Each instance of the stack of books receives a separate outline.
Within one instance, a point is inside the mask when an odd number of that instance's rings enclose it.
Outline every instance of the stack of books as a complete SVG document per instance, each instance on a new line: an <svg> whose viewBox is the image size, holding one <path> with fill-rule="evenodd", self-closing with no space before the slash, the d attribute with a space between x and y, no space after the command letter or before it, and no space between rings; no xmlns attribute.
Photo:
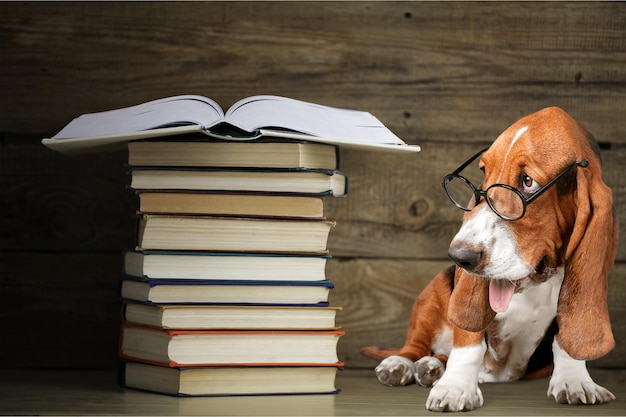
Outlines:
<svg viewBox="0 0 626 417"><path fill-rule="evenodd" d="M339 170L339 152L331 145L273 139L250 142L205 140L192 138L129 142L130 187L137 193L139 202L137 247L125 253L121 294L124 301L120 343L123 370L121 375L124 386L175 395L229 395L334 393L336 372L342 365L337 356L337 343L343 332L335 325L337 307L329 307L328 296L333 286L324 273L328 258L327 241L333 222L324 217L324 197L343 196L347 193L347 177Z"/></svg>
<svg viewBox="0 0 626 417"><path fill-rule="evenodd" d="M124 361L120 375L123 386L175 395L237 395L334 393L336 372L342 365L337 356L337 343L343 333L335 324L337 308L329 306L328 297L333 285L325 276L328 234L334 223L324 218L324 197L346 195L348 178L339 170L338 146L379 151L420 151L419 146L408 146L370 113L324 106L278 96L253 96L233 104L226 112L211 98L190 95L170 97L116 110L80 115L43 144L54 150L68 154L111 149L128 144L131 185L139 200L139 217L136 249L126 251L121 292L124 302L119 352Z"/></svg>

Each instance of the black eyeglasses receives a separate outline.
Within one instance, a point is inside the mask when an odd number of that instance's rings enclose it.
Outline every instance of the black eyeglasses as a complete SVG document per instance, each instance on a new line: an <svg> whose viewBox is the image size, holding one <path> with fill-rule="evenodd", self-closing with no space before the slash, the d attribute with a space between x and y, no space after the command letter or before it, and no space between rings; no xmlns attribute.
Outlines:
<svg viewBox="0 0 626 417"><path fill-rule="evenodd" d="M574 167L587 168L590 162L586 159L572 163L553 179L544 186L540 188L527 198L516 188L506 184L493 184L485 190L476 187L466 178L459 174L489 148L485 148L476 154L458 168L452 173L444 177L442 185L451 201L461 210L470 211L480 202L481 196L485 198L490 208L500 217L505 220L512 221L518 220L524 216L527 205L536 199Z"/></svg>

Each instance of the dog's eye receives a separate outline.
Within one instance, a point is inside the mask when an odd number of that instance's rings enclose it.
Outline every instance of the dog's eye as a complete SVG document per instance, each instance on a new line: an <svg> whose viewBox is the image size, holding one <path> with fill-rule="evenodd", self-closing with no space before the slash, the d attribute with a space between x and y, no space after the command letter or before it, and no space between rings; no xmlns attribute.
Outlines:
<svg viewBox="0 0 626 417"><path fill-rule="evenodd" d="M524 192L528 194L532 194L536 192L540 187L539 183L526 174L522 174L522 187Z"/></svg>

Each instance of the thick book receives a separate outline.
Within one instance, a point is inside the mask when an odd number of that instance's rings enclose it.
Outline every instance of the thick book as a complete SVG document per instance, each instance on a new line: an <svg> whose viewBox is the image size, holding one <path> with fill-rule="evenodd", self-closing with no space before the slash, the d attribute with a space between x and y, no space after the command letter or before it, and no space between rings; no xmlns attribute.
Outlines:
<svg viewBox="0 0 626 417"><path fill-rule="evenodd" d="M148 280L174 280L178 279L191 280L275 281L322 281L327 280L325 270L329 255L294 255L205 252L192 251L188 252L172 251L135 251L127 250L124 254L124 274Z"/></svg>
<svg viewBox="0 0 626 417"><path fill-rule="evenodd" d="M182 330L160 329L123 323L121 327L120 346L120 356L125 359L174 367L187 366L278 365L287 366L338 363L337 346L339 339L345 333L340 330L318 331L270 331Z"/></svg>
<svg viewBox="0 0 626 417"><path fill-rule="evenodd" d="M210 136L235 140L250 140L264 137L285 138L311 141L349 147L362 147L385 150L401 150L416 152L420 150L419 146L409 146L394 134L375 117L368 112L330 107L279 96L256 96L243 99L232 105L226 112L212 99L195 95L188 95L164 98L125 108L96 113L84 114L74 119L53 137L43 139L42 143L54 150L62 152L75 152L142 139L162 137L184 134L204 133Z"/></svg>
<svg viewBox="0 0 626 417"><path fill-rule="evenodd" d="M139 203L139 211L144 213L161 214L186 214L224 216L271 217L315 218L320 219L324 217L324 204L322 196L302 195L254 194L224 193L209 192L160 190L143 190L137 192Z"/></svg>
<svg viewBox="0 0 626 417"><path fill-rule="evenodd" d="M234 367L194 367L190 368L172 367L166 367L130 361L122 363L120 374L120 384L125 387L176 396L228 396L251 395L277 395L334 394L339 392L335 385L337 372L342 364L330 364L326 366L275 366L253 367L244 366Z"/></svg>
<svg viewBox="0 0 626 417"><path fill-rule="evenodd" d="M325 330L336 329L336 315L340 308L336 307L271 306L265 305L258 306L210 305L152 305L126 302L123 306L123 319L127 322L149 326L170 329L206 329L257 330Z"/></svg>
<svg viewBox="0 0 626 417"><path fill-rule="evenodd" d="M142 215L139 220L138 229L138 250L187 250L239 252L294 253L327 253L327 243L330 230L335 222L317 220L269 219L197 216Z"/></svg>
<svg viewBox="0 0 626 417"><path fill-rule="evenodd" d="M281 281L212 281L158 280L140 281L133 279L122 279L120 292L123 299L150 304L221 304L244 305L287 305L310 306L328 306L328 299L330 291L335 287L329 280L311 282L295 281L291 282Z"/></svg>
<svg viewBox="0 0 626 417"><path fill-rule="evenodd" d="M300 168L333 170L338 168L338 162L339 154L335 146L314 143L292 142L271 142L257 141L247 142L192 140L178 141L174 140L160 141L151 141L145 140L128 143L128 163L132 166L176 166L199 167L230 167L253 168L276 168L295 169Z"/></svg>
<svg viewBox="0 0 626 417"><path fill-rule="evenodd" d="M339 171L316 170L302 169L298 170L272 169L249 169L185 168L153 168L137 167L130 170L130 188L137 190L181 190L204 191L224 191L241 192L306 194L340 196L345 196L347 192L347 176Z"/></svg>

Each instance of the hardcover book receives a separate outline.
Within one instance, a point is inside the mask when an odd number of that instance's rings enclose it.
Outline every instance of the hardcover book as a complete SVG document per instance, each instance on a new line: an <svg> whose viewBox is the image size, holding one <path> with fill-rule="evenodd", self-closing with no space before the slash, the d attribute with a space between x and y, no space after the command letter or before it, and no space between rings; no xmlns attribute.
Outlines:
<svg viewBox="0 0 626 417"><path fill-rule="evenodd" d="M321 254L327 252L327 242L331 227L335 224L331 221L279 219L266 219L196 216L143 215L139 220L137 245L140 250L191 250L235 252L296 253L312 253Z"/></svg>
<svg viewBox="0 0 626 417"><path fill-rule="evenodd" d="M226 191L264 193L291 193L342 196L347 194L347 178L345 174L339 171L309 170L300 170L218 169L206 168L202 169L186 168L151 168L137 167L130 171L131 180L130 187L136 190L184 190L207 191Z"/></svg>
<svg viewBox="0 0 626 417"><path fill-rule="evenodd" d="M333 170L337 169L339 154L336 147L322 144L297 142L256 141L246 142L194 140L175 140L153 141L145 140L128 143L128 165L135 166L217 167L266 168L299 169L299 168Z"/></svg>
<svg viewBox="0 0 626 417"><path fill-rule="evenodd" d="M139 200L139 212L151 214L176 214L224 216L265 217L284 217L322 219L324 215L324 205L322 196L294 195L225 193L163 190L142 190L137 192Z"/></svg>
<svg viewBox="0 0 626 417"><path fill-rule="evenodd" d="M336 314L341 308L335 307L271 306L267 305L256 306L214 305L152 305L126 302L123 307L123 319L131 323L155 327L171 329L206 329L271 330L328 330L337 328L335 321Z"/></svg>
<svg viewBox="0 0 626 417"><path fill-rule="evenodd" d="M121 283L121 295L123 299L152 304L218 304L251 305L293 305L328 306L328 299L329 293L334 286L329 280L312 282L294 281L212 281L160 280L138 281L131 279L124 279Z"/></svg>
<svg viewBox="0 0 626 417"><path fill-rule="evenodd" d="M150 364L135 362L124 362L120 373L121 385L126 387L176 396L225 396L250 395L335 394L340 391L335 387L336 374L342 364L328 364L328 366L300 366L296 367L286 366L248 367L197 367L187 368L158 366Z"/></svg>
<svg viewBox="0 0 626 417"><path fill-rule="evenodd" d="M174 280L181 279L190 281L197 280L268 281L322 281L326 280L325 268L330 255L259 254L247 253L231 253L191 251L187 252L173 251L135 251L127 250L124 254L124 274L147 280Z"/></svg>
<svg viewBox="0 0 626 417"><path fill-rule="evenodd" d="M44 145L61 152L76 152L135 140L185 134L204 133L210 136L235 140L249 140L264 137L285 138L318 142L349 147L362 147L385 150L401 150L416 152L420 150L419 146L409 146L394 134L376 118L368 112L337 108L276 96L256 96L243 99L231 106L226 113L213 99L195 95L169 97L121 109L82 115L73 120L54 136L41 140Z"/></svg>
<svg viewBox="0 0 626 417"><path fill-rule="evenodd" d="M288 366L339 363L336 348L340 337L344 335L342 330L322 331L274 331L182 330L160 329L123 323L121 327L120 354L122 358L173 367L190 366L276 365Z"/></svg>

